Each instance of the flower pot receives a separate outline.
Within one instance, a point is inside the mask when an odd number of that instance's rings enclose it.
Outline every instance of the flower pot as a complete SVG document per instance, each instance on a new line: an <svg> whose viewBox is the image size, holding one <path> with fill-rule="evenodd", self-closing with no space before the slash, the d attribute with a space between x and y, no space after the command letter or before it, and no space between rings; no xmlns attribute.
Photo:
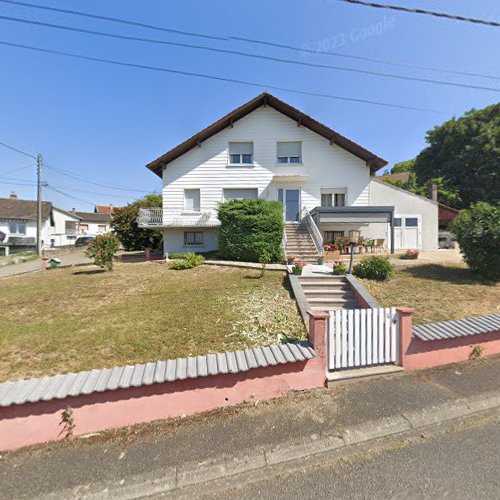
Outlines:
<svg viewBox="0 0 500 500"><path fill-rule="evenodd" d="M288 265L292 265L294 261L294 260L293 256L292 258L287 258L287 263Z"/></svg>
<svg viewBox="0 0 500 500"><path fill-rule="evenodd" d="M324 263L324 257L319 257L318 260L318 265L323 265Z"/></svg>
<svg viewBox="0 0 500 500"><path fill-rule="evenodd" d="M295 275L299 275L299 277L302 273L302 269L300 269L294 268L293 270L293 274Z"/></svg>

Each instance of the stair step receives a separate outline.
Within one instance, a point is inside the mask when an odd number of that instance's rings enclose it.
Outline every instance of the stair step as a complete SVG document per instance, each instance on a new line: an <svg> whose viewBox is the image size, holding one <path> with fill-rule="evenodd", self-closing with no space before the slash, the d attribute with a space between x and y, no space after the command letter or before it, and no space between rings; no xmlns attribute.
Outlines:
<svg viewBox="0 0 500 500"><path fill-rule="evenodd" d="M326 312L339 310L348 309L357 309L360 307L359 304L355 303L347 303L349 304L335 305L312 306L311 305L310 310L315 311L326 311Z"/></svg>
<svg viewBox="0 0 500 500"><path fill-rule="evenodd" d="M320 297L307 297L306 295L306 297L308 301L311 305L319 303L335 304L342 303L342 304L350 301L350 296L349 298L337 297L330 297L326 298Z"/></svg>
<svg viewBox="0 0 500 500"><path fill-rule="evenodd" d="M310 295L315 295L319 294L326 295L338 295L347 294L351 291L347 289L344 290L339 288L330 288L326 289L305 289L304 292L307 298Z"/></svg>
<svg viewBox="0 0 500 500"><path fill-rule="evenodd" d="M314 276L304 276L300 278L301 285L311 285L324 287L328 286L342 284L347 284L343 276L339 276L338 278L332 277L318 278Z"/></svg>

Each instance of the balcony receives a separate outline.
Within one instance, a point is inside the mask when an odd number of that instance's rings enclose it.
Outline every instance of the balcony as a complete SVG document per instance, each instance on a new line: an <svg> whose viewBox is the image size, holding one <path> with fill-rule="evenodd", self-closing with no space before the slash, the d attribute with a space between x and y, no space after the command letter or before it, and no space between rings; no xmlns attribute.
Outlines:
<svg viewBox="0 0 500 500"><path fill-rule="evenodd" d="M140 208L137 220L138 226L142 228L155 228L178 227L219 227L220 223L215 212L208 211L204 212L196 212L174 211L165 210L159 208Z"/></svg>

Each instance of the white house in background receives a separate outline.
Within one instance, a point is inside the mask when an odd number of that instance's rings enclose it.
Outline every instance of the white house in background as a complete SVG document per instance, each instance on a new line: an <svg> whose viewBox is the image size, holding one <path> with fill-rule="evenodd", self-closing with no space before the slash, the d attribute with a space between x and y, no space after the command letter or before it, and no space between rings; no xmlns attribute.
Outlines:
<svg viewBox="0 0 500 500"><path fill-rule="evenodd" d="M17 249L31 249L36 247L37 225L37 202L33 200L19 200L16 194L12 193L10 198L0 198L0 246L7 247L13 251ZM75 244L79 217L53 206L51 202L46 201L42 203L42 248L56 247Z"/></svg>
<svg viewBox="0 0 500 500"><path fill-rule="evenodd" d="M138 221L140 227L157 229L164 235L164 252L207 251L217 249L218 203L235 198L259 198L282 201L286 223L293 224L306 221L317 246L338 236L347 235L350 229L358 229L363 237L380 239L388 250L411 248L431 250L438 248L438 206L434 202L378 181L373 175L388 162L371 152L268 93L263 93L230 113L146 166L163 179L163 209L141 209Z"/></svg>
<svg viewBox="0 0 500 500"><path fill-rule="evenodd" d="M96 212L86 212L72 211L72 213L79 217L78 234L81 236L95 236L101 234L107 233L111 231L111 212L100 213Z"/></svg>

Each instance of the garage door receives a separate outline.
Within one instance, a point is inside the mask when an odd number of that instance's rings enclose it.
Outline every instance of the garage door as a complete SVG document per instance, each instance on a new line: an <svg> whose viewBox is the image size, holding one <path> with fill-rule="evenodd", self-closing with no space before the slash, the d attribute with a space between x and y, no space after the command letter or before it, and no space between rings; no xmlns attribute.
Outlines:
<svg viewBox="0 0 500 500"><path fill-rule="evenodd" d="M402 216L395 216L394 220L395 242L395 249L420 249L422 244L421 241L421 220L420 216L414 215L406 215Z"/></svg>
<svg viewBox="0 0 500 500"><path fill-rule="evenodd" d="M236 189L232 188L223 190L224 196L224 201L228 201L234 199L242 200L248 198L253 199L258 198L258 188L248 188Z"/></svg>

